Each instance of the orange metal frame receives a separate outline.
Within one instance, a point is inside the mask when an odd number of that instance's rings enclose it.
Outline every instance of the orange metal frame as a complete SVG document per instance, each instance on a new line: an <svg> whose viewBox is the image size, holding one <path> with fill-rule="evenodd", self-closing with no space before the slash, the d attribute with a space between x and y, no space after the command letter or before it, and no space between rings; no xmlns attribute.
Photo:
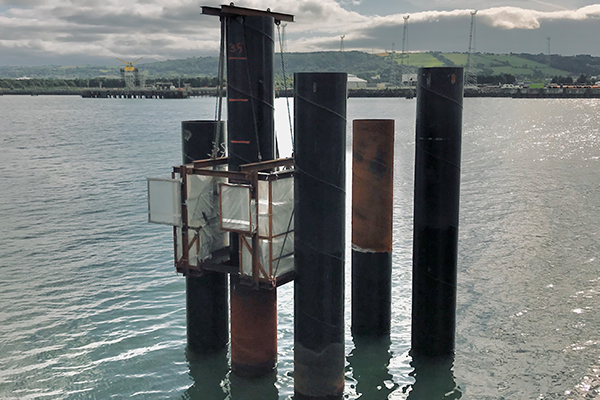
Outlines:
<svg viewBox="0 0 600 400"><path fill-rule="evenodd" d="M188 164L173 167L172 178L181 177L181 202L182 212L181 241L182 253L180 258L178 254L178 227L174 227L173 235L174 239L174 254L175 266L178 273L195 276L201 275L204 270L209 270L240 275L243 280L247 278L241 274L242 264L237 268L233 267L229 259L229 250L225 249L214 252L211 260L207 260L198 266L190 265L189 258L189 251L195 242L189 243L188 211L186 206L188 175L198 175L227 178L230 184L243 185L249 185L251 195L249 201L255 200L257 206L257 211L255 215L257 228L251 232L245 231L238 231L240 240L239 253L240 259L244 246L252 255L252 276L250 284L257 284L270 287L279 286L294 279L294 272L285 274L279 277L274 276L273 264L272 243L269 247L269 264L267 272L259 257L259 239L270 240L291 233L287 232L276 235L271 235L273 228L272 185L269 184L268 220L269 228L269 234L265 236L258 233L258 182L274 180L293 177L294 158L288 158L242 165L240 171L226 171L215 169L220 166L227 165L228 159L224 157L214 159L198 160ZM287 168L280 171L274 170L281 167Z"/></svg>

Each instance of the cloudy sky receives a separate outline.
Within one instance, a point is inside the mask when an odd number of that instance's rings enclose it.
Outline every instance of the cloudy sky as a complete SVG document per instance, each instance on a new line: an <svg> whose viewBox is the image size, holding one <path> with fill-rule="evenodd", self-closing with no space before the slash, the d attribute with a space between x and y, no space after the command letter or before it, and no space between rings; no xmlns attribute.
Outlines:
<svg viewBox="0 0 600 400"><path fill-rule="evenodd" d="M467 51L469 42L470 12L477 9L476 26L476 51L506 53L513 52L546 53L550 36L551 53L566 55L583 54L600 55L600 3L582 0L489 0L431 0L239 0L235 5L295 14L295 22L286 25L287 52L340 50L340 36L345 34L344 49L372 52L401 51L404 16L409 15L408 46L409 51ZM0 65L46 65L115 64L115 56L131 61L142 56L145 62L217 54L219 35L218 18L200 15L200 5L218 6L229 2L205 0L0 0Z"/></svg>

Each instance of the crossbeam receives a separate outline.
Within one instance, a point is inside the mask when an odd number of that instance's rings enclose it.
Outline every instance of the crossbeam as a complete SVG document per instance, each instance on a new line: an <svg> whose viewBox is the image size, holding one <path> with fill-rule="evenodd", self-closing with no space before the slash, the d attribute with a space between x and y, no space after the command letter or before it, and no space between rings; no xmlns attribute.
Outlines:
<svg viewBox="0 0 600 400"><path fill-rule="evenodd" d="M265 11L261 10L242 7L238 7L233 5L221 5L221 8L206 6L202 6L202 14L218 16L264 16L273 17L277 21L294 22L294 15L282 13L272 12L269 8Z"/></svg>

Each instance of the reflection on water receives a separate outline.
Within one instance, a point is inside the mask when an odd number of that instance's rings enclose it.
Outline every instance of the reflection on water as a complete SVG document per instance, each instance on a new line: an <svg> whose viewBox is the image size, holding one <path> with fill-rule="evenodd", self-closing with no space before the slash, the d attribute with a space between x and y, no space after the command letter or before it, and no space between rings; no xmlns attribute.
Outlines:
<svg viewBox="0 0 600 400"><path fill-rule="evenodd" d="M355 389L360 399L371 400L387 399L390 394L399 387L393 381L393 377L389 371L389 366L392 355L390 351L391 340L388 336L380 339L362 338L354 338L354 348L348 357L349 366L352 370L353 377L356 381L356 385Z"/></svg>
<svg viewBox="0 0 600 400"><path fill-rule="evenodd" d="M268 376L252 379L240 378L230 372L228 353L224 351L214 355L195 355L188 351L186 354L189 366L189 373L194 383L185 393L184 399L195 400L275 400L279 399L279 394L275 384L277 379L277 375L275 370Z"/></svg>
<svg viewBox="0 0 600 400"><path fill-rule="evenodd" d="M353 337L355 347L348 356L349 368L352 372L352 379L355 383L354 387L357 397L351 397L366 400L385 400L401 393L401 399L414 400L453 400L462 398L462 392L456 383L453 373L454 357L429 358L412 356L411 366L414 370L409 374L414 380L413 384L406 385L399 390L400 385L394 382L393 376L388 369L393 355L390 350L391 341L389 336L378 339Z"/></svg>
<svg viewBox="0 0 600 400"><path fill-rule="evenodd" d="M459 399L462 397L462 393L456 384L452 369L455 357L439 358L432 359L413 356L411 366L415 369L410 374L415 380L409 393L408 400L418 400Z"/></svg>
<svg viewBox="0 0 600 400"><path fill-rule="evenodd" d="M229 367L228 355L226 350L216 354L198 356L187 350L186 355L189 367L189 373L194 383L185 393L184 398L192 400L201 399L226 399L226 384Z"/></svg>
<svg viewBox="0 0 600 400"><path fill-rule="evenodd" d="M236 375L230 374L229 379L231 396L227 399L234 400L275 400L279 399L279 395L277 387L275 385L277 378L275 369L270 375L263 377L250 379L237 377Z"/></svg>

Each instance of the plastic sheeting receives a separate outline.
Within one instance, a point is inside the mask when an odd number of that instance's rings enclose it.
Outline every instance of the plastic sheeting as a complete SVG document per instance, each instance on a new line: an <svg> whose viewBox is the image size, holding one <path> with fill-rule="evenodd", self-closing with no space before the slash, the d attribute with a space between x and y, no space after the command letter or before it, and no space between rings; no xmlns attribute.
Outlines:
<svg viewBox="0 0 600 400"><path fill-rule="evenodd" d="M189 262L190 266L197 266L197 260L198 248L197 243L194 239L196 235L193 230L188 230L188 252ZM176 229L176 239L177 248L176 246L177 261L181 260L183 256L183 241L182 230L179 226Z"/></svg>
<svg viewBox="0 0 600 400"><path fill-rule="evenodd" d="M182 231L181 227L176 227L176 238L175 242L176 258L175 262L177 263L181 259L183 255L182 238Z"/></svg>
<svg viewBox="0 0 600 400"><path fill-rule="evenodd" d="M272 264L273 276L278 277L294 270L294 233L291 232L274 238L273 237L271 249L273 262Z"/></svg>
<svg viewBox="0 0 600 400"><path fill-rule="evenodd" d="M259 181L259 204L258 208L259 216L259 235L262 237L269 237L276 236L294 229L293 222L294 196L294 181L292 177L288 178L266 181ZM269 202L271 203L272 211L272 219L269 221ZM269 184L272 190L269 193Z"/></svg>
<svg viewBox="0 0 600 400"><path fill-rule="evenodd" d="M294 242L293 231L285 235L279 236L271 240L265 239L259 239L259 262L262 270L259 269L259 280L271 280L294 270L294 260L293 256L294 246ZM250 250L252 247L252 239L249 237L244 237L245 243L239 243L242 250L241 257L241 274L252 278L252 254Z"/></svg>
<svg viewBox="0 0 600 400"><path fill-rule="evenodd" d="M267 181L263 180L259 181L258 194L258 218L259 250L258 259L262 270L258 270L258 280L272 280L294 270L294 237L293 230L294 190L293 185L294 181L291 177ZM252 237L245 237L240 245L241 249L241 258L240 262L242 275L252 277Z"/></svg>
<svg viewBox="0 0 600 400"><path fill-rule="evenodd" d="M221 228L224 230L251 233L255 231L256 227L255 217L256 209L255 201L251 197L251 187L247 185L220 184L221 206Z"/></svg>
<svg viewBox="0 0 600 400"><path fill-rule="evenodd" d="M218 242L206 242L206 234L196 229L188 229L188 262L191 267L200 267L202 262L212 258L212 252L228 245L228 236L225 240ZM177 242L177 260L181 260L183 256L183 249L182 242L183 244L182 229L179 227L176 228Z"/></svg>
<svg viewBox="0 0 600 400"><path fill-rule="evenodd" d="M241 274L252 278L252 255L251 251L252 247L252 237L240 237L240 245L241 253L240 258Z"/></svg>
<svg viewBox="0 0 600 400"><path fill-rule="evenodd" d="M181 204L180 191L181 179L151 178L147 178L148 188L148 221L152 223L165 224L175 226L182 226L181 211Z"/></svg>
<svg viewBox="0 0 600 400"><path fill-rule="evenodd" d="M269 211L269 182L262 180L258 182L258 231L260 236L270 236L269 234L271 227L270 228Z"/></svg>
<svg viewBox="0 0 600 400"><path fill-rule="evenodd" d="M190 247L189 260L191 265L198 265L198 263L210 258L212 252L228 246L228 234L220 229L218 198L218 184L224 180L216 177L197 175L189 175L187 182L187 195L186 204L188 212L188 225L189 229L188 234L191 238L198 237L198 246L192 250Z"/></svg>

